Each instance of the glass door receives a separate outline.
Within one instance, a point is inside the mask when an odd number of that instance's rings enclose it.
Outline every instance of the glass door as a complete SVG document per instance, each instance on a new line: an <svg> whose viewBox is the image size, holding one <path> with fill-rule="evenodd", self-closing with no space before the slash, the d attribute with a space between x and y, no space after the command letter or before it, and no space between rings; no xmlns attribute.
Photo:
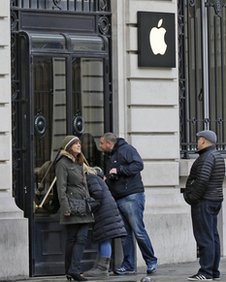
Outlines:
<svg viewBox="0 0 226 282"><path fill-rule="evenodd" d="M98 140L104 131L104 72L103 59L95 58L73 58L72 63L72 100L74 117L73 115L73 133L81 138L82 150L90 166L103 166L102 159L102 155L98 147Z"/></svg>
<svg viewBox="0 0 226 282"><path fill-rule="evenodd" d="M34 127L33 157L34 169L34 211L32 243L32 249L33 275L39 275L64 274L64 230L63 226L59 225L59 205L56 192L54 169L54 161L59 151L63 138L68 134L72 134L78 136L81 140L82 146L82 150L88 162L92 166L103 166L102 155L98 147L98 139L104 133L105 127L105 115L106 87L108 79L104 71L105 65L103 58L84 57L34 56L32 70L33 76L33 105ZM83 268L86 269L90 267L95 257L96 251L95 246L92 242L92 235L90 230L90 237L84 257Z"/></svg>
<svg viewBox="0 0 226 282"><path fill-rule="evenodd" d="M56 191L54 168L54 161L58 153L62 140L67 132L67 118L66 114L67 110L66 71L66 57L39 56L33 58L33 84L34 138L33 148L34 156L34 180L35 178L34 204L35 208L33 225L32 246L33 244L32 255L34 264L32 271L34 275L39 275L64 274L64 231L63 226L59 225L59 216L58 212L59 204Z"/></svg>
<svg viewBox="0 0 226 282"><path fill-rule="evenodd" d="M47 192L53 178L51 166L55 159L59 151L63 139L66 134L72 134L78 136L81 140L82 146L82 150L88 162L92 166L103 166L102 159L102 154L98 147L98 139L104 132L104 89L105 85L103 72L104 68L103 59L99 58L73 58L68 65L72 67L71 74L71 79L67 79L67 59L62 57L34 57L33 71L34 93L34 154L35 178L37 182L35 196L35 204L45 209L52 208L47 206L48 199L42 204L43 197ZM68 80L72 85L67 86ZM40 212L39 207L36 211ZM48 175L45 175L47 171Z"/></svg>

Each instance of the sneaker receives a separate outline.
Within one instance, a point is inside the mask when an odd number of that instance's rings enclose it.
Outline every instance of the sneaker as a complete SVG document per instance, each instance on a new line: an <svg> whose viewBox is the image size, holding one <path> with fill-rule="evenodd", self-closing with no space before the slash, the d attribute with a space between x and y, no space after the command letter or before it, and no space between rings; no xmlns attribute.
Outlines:
<svg viewBox="0 0 226 282"><path fill-rule="evenodd" d="M114 270L114 273L118 275L124 275L135 274L135 270L131 270L127 269L123 266Z"/></svg>
<svg viewBox="0 0 226 282"><path fill-rule="evenodd" d="M187 278L187 280L192 281L213 281L213 279L212 278L208 278L206 277L202 274L198 274L200 273L196 274Z"/></svg>
<svg viewBox="0 0 226 282"><path fill-rule="evenodd" d="M151 264L151 265L147 267L147 274L151 274L155 272L156 272L157 268L157 263L155 263Z"/></svg>

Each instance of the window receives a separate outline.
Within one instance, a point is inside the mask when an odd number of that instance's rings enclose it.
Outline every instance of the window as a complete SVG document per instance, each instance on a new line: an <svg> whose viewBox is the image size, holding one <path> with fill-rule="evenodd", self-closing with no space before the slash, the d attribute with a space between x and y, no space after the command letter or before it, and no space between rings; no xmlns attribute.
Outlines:
<svg viewBox="0 0 226 282"><path fill-rule="evenodd" d="M226 10L223 4L219 12L211 1L188 1L178 1L179 29L179 51L180 103L180 117L181 139L181 152L186 159L190 153L195 152L196 146L196 132L202 130L207 129L214 130L218 135L217 150L226 151L226 125L225 121L226 115L226 83L225 79L226 71Z"/></svg>

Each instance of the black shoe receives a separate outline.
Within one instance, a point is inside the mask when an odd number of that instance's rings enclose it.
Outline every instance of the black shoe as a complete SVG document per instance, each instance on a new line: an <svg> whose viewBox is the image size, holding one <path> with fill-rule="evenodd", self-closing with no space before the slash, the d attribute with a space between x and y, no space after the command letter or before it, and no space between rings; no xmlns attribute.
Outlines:
<svg viewBox="0 0 226 282"><path fill-rule="evenodd" d="M79 274L80 273L69 273L66 275L67 279L67 280L71 281L69 280L82 281L87 281L87 279Z"/></svg>
<svg viewBox="0 0 226 282"><path fill-rule="evenodd" d="M209 278L204 275L200 273L198 273L194 275L187 278L187 280L192 281L213 281L213 279L211 278Z"/></svg>
<svg viewBox="0 0 226 282"><path fill-rule="evenodd" d="M220 275L220 271L214 271L213 274L213 280L216 281L220 281L221 279Z"/></svg>
<svg viewBox="0 0 226 282"><path fill-rule="evenodd" d="M127 269L126 268L122 266L123 267L118 268L114 270L114 273L118 275L124 275L135 274L136 273L135 270L131 270Z"/></svg>

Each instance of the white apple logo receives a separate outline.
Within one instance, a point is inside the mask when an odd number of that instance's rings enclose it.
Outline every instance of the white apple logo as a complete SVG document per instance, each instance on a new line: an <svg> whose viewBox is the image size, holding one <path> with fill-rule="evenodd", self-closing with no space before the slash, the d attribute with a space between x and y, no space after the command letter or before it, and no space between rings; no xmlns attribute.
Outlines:
<svg viewBox="0 0 226 282"><path fill-rule="evenodd" d="M165 42L165 37L166 29L162 27L163 19L160 19L158 23L158 27L153 27L150 32L149 36L150 44L152 50L154 54L155 55L159 54L164 55L166 51L167 47L167 45Z"/></svg>

